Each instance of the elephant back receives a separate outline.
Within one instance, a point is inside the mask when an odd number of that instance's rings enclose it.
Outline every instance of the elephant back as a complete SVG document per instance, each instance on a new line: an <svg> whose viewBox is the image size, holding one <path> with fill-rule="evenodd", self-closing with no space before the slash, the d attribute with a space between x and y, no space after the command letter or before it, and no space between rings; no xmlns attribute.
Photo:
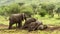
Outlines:
<svg viewBox="0 0 60 34"><path fill-rule="evenodd" d="M19 21L23 20L23 15L21 14L12 14L9 18L9 20L16 21L18 21L21 20Z"/></svg>
<svg viewBox="0 0 60 34"><path fill-rule="evenodd" d="M34 18L28 18L25 22L25 24L29 24L36 21L36 19Z"/></svg>

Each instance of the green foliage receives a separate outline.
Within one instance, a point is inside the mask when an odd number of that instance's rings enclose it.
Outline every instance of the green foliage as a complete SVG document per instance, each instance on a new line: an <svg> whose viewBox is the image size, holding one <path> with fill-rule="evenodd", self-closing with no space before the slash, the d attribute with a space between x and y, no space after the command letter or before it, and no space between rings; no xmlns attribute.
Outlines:
<svg viewBox="0 0 60 34"><path fill-rule="evenodd" d="M56 12L58 15L59 17L60 15L60 6L56 11Z"/></svg>
<svg viewBox="0 0 60 34"><path fill-rule="evenodd" d="M60 7L59 7L56 12L56 13L60 13Z"/></svg>
<svg viewBox="0 0 60 34"><path fill-rule="evenodd" d="M33 15L34 13L31 6L24 6L20 9L20 13L24 13L28 15Z"/></svg>
<svg viewBox="0 0 60 34"><path fill-rule="evenodd" d="M4 15L5 11L5 6L1 6L0 9L0 15Z"/></svg>
<svg viewBox="0 0 60 34"><path fill-rule="evenodd" d="M56 7L55 6L54 4L50 4L46 5L41 5L41 9L42 8L48 11L51 10L52 10Z"/></svg>
<svg viewBox="0 0 60 34"><path fill-rule="evenodd" d="M17 13L21 12L20 11L20 6L17 4L12 4L8 6L2 6L0 9L0 15L7 15Z"/></svg>
<svg viewBox="0 0 60 34"><path fill-rule="evenodd" d="M53 10L55 7L55 5L53 4L39 4L41 5L36 4L32 4L20 3L14 3L8 6L2 6L0 9L0 15L9 15L17 13L25 13L29 15L35 14L39 13L38 14L42 15L46 15L47 12L49 15L50 11L52 16ZM39 7L40 6L42 7Z"/></svg>
<svg viewBox="0 0 60 34"><path fill-rule="evenodd" d="M47 5L46 8L47 12L49 10L53 10L55 7L55 5L51 4Z"/></svg>
<svg viewBox="0 0 60 34"><path fill-rule="evenodd" d="M42 5L42 7L41 8L46 10L49 15L51 15L51 17L54 17L53 10L55 9L55 5L53 4L49 4L47 5Z"/></svg>
<svg viewBox="0 0 60 34"><path fill-rule="evenodd" d="M37 4L40 3L40 0L24 0L24 1L23 0L15 0L21 2L21 1L25 3L18 3L18 4L14 3L8 6L2 6L0 7L0 15L5 15L6 16L6 15L14 14L14 13L25 13L29 15L31 15L40 21L41 20L43 22L43 24L47 24L48 25L50 24L50 25L57 25L57 26L60 26L60 20L57 15L55 14L54 18L48 18L49 16L47 15L46 17L45 15L50 13L52 15L53 14L53 10L55 9L55 5L54 5L53 1L55 2L55 0L51 0L47 2L46 0L45 1L41 1L41 3L44 3L41 5L41 8L39 7L39 8L37 8ZM48 30L46 31L46 30L41 31L41 30L40 31L38 30L38 31L27 32L26 30L16 30L16 29L13 29L13 30L8 30L5 27L7 27L8 26L2 27L1 25L0 29L2 30L0 32L1 34L7 34L7 33L12 34L13 33L13 34L20 34L21 33L21 34L37 34L38 33L38 34L60 34L60 31L58 31L59 29L58 30L55 30L52 32L52 30L51 31L50 30L49 31ZM6 20L4 16L0 16L0 24L5 24L5 25L9 25L9 23L8 22L10 21ZM58 7L58 9L57 9L57 13L60 13L60 7ZM29 5L30 3L37 3L32 5ZM36 14L35 13L38 12L39 15ZM60 6L60 2L57 5L59 5ZM58 2L57 0L55 4ZM53 4L49 4L49 3L53 3ZM47 3L46 5L45 3ZM27 6L28 4L29 6ZM34 14L33 16L32 14ZM26 5L25 5L26 2ZM37 9L37 12L36 9ZM41 17L40 17L41 14ZM4 1L3 1L4 2ZM22 5L23 5L23 6ZM35 11L36 11L36 12ZM49 13L48 12L49 12ZM51 12L51 13L50 12ZM45 16L45 17L44 16ZM58 18L58 19L57 19Z"/></svg>
<svg viewBox="0 0 60 34"><path fill-rule="evenodd" d="M31 4L31 5L33 9L34 14L37 14L36 8L37 10L37 4Z"/></svg>
<svg viewBox="0 0 60 34"><path fill-rule="evenodd" d="M26 3L17 3L21 6L25 4Z"/></svg>
<svg viewBox="0 0 60 34"><path fill-rule="evenodd" d="M13 4L9 6L8 5L9 9L8 13L12 14L17 13L21 12L20 11L20 6L17 4Z"/></svg>
<svg viewBox="0 0 60 34"><path fill-rule="evenodd" d="M34 8L32 9L36 9L37 7L37 5L36 4L32 4L30 5Z"/></svg>
<svg viewBox="0 0 60 34"><path fill-rule="evenodd" d="M41 17L44 17L47 13L44 9L41 9L40 13L39 11L39 15L41 15Z"/></svg>

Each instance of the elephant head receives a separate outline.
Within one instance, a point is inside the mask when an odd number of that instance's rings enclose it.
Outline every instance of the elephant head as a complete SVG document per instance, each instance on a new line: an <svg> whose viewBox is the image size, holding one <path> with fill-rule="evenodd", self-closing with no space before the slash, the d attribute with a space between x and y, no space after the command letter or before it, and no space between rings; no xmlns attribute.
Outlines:
<svg viewBox="0 0 60 34"><path fill-rule="evenodd" d="M38 30L42 30L47 29L47 25L39 25L37 29Z"/></svg>
<svg viewBox="0 0 60 34"><path fill-rule="evenodd" d="M24 13L22 13L21 17L22 15L22 20L26 19L25 20L28 18L31 18L31 15L28 15Z"/></svg>

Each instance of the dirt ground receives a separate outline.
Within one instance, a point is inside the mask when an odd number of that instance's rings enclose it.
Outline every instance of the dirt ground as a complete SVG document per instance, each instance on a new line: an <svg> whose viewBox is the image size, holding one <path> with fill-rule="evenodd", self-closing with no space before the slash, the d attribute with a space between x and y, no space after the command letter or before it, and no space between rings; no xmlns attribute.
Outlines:
<svg viewBox="0 0 60 34"><path fill-rule="evenodd" d="M49 31L60 30L60 26L50 25L46 25L49 27L46 29L42 31ZM0 24L0 31L4 30L8 30L8 25ZM17 28L12 28L15 29Z"/></svg>
<svg viewBox="0 0 60 34"><path fill-rule="evenodd" d="M46 31L50 31L59 30L60 32L60 26L52 25L47 25L48 27L48 28L44 30Z"/></svg>

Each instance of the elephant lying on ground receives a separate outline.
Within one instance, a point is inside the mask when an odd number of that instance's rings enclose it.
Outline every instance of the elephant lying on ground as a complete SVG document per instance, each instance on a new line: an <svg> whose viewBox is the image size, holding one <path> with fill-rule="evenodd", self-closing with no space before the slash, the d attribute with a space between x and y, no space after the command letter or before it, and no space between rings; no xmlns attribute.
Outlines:
<svg viewBox="0 0 60 34"><path fill-rule="evenodd" d="M37 30L43 27L44 26L38 27L41 25L43 25L41 21L40 23L38 20L34 22L31 22L28 26L28 30L31 31Z"/></svg>
<svg viewBox="0 0 60 34"><path fill-rule="evenodd" d="M40 21L39 21L34 18L30 18L26 20L24 25L23 28L23 29L27 29L29 31L40 30L46 29L48 27L46 25L42 25L44 24Z"/></svg>
<svg viewBox="0 0 60 34"><path fill-rule="evenodd" d="M11 29L13 24L16 24L16 27L18 23L18 28L22 27L22 22L25 18L26 21L27 15L23 13L19 14L12 14L9 18L9 29Z"/></svg>
<svg viewBox="0 0 60 34"><path fill-rule="evenodd" d="M32 18L28 18L27 21L26 19L24 24L22 28L23 29L24 29L28 28L29 24L36 21L36 19L31 17Z"/></svg>
<svg viewBox="0 0 60 34"><path fill-rule="evenodd" d="M45 25L39 25L37 29L38 30L43 30L47 28L49 26Z"/></svg>

